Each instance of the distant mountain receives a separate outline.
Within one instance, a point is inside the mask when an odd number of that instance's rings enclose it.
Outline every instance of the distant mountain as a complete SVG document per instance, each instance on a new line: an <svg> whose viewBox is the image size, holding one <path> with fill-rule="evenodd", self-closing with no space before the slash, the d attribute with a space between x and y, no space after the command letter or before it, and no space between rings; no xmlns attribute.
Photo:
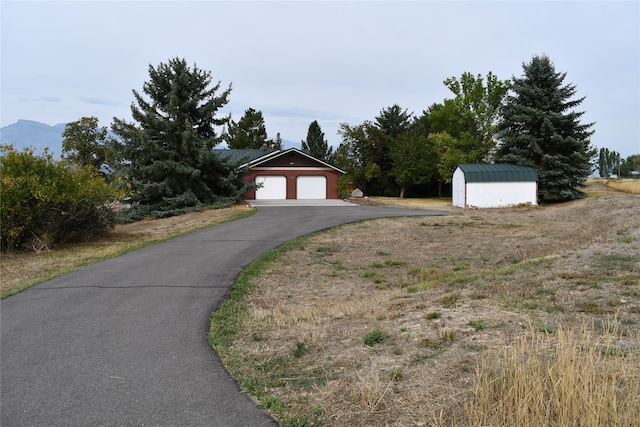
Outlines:
<svg viewBox="0 0 640 427"><path fill-rule="evenodd" d="M298 143L291 141L282 139L282 145L283 149L286 149L295 148L299 150L301 149L301 142L296 142Z"/></svg>
<svg viewBox="0 0 640 427"><path fill-rule="evenodd" d="M35 150L36 154L41 154L47 147L54 158L59 158L62 152L62 134L66 126L64 123L53 126L34 121L26 120L19 120L15 123L7 126L0 129L0 144L11 144L17 150L21 150L25 148L31 147ZM282 145L284 149L294 148L301 149L301 143L282 139Z"/></svg>
<svg viewBox="0 0 640 427"><path fill-rule="evenodd" d="M7 126L0 129L0 144L11 144L17 150L21 150L25 148L32 147L37 154L41 154L47 147L50 153L56 158L59 158L62 151L62 134L67 124L57 124L53 126L34 121L26 120L19 120L15 123Z"/></svg>

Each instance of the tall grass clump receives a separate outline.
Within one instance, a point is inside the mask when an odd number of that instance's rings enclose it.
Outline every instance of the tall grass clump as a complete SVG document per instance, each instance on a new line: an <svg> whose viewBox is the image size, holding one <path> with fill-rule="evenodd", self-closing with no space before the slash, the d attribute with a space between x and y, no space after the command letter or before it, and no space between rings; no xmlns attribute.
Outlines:
<svg viewBox="0 0 640 427"><path fill-rule="evenodd" d="M606 186L622 192L633 194L640 194L640 180L636 179L610 179L605 182Z"/></svg>
<svg viewBox="0 0 640 427"><path fill-rule="evenodd" d="M610 328L604 335L598 336L585 326L579 330L558 328L555 334L543 334L531 331L519 337L496 358L486 357L477 370L477 383L471 400L464 408L465 420L468 425L523 426L562 426L569 425L592 426L633 426L640 420L640 359L637 346L640 334L633 340L625 340L617 334L617 327Z"/></svg>

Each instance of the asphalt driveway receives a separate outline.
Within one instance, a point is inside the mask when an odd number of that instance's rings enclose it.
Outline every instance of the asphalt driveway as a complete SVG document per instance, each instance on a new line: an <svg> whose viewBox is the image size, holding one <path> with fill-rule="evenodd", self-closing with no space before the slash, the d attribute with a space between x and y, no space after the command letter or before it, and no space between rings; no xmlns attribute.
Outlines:
<svg viewBox="0 0 640 427"><path fill-rule="evenodd" d="M295 237L349 222L378 217L444 214L436 211L395 209L370 206L263 206L251 217L209 228L87 267L32 287L0 302L0 426L250 426L277 425L274 421L241 392L207 342L210 315L222 301L242 270L260 255Z"/></svg>

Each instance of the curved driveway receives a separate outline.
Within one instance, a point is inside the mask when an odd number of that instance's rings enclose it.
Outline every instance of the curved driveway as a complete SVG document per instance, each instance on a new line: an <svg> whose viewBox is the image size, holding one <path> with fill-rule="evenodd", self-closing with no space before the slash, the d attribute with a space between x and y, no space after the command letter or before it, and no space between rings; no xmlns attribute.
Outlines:
<svg viewBox="0 0 640 427"><path fill-rule="evenodd" d="M95 264L32 287L0 302L0 425L5 426L248 426L277 425L270 417L254 405L227 373L206 339L210 315L221 302L242 270L257 257L293 238L340 224L377 217L443 214L435 211L409 210L352 205L343 207L262 207L251 217L213 227Z"/></svg>

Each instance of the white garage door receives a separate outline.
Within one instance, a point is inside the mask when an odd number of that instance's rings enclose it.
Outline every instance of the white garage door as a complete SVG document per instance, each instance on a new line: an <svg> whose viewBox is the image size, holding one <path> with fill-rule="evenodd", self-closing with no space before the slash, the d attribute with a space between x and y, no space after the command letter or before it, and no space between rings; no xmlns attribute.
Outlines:
<svg viewBox="0 0 640 427"><path fill-rule="evenodd" d="M257 175L254 182L259 185L261 184L261 187L256 189L256 199L266 200L267 199L286 199L286 176Z"/></svg>
<svg viewBox="0 0 640 427"><path fill-rule="evenodd" d="M297 181L297 199L326 199L327 193L326 187L327 187L325 176L298 176Z"/></svg>

